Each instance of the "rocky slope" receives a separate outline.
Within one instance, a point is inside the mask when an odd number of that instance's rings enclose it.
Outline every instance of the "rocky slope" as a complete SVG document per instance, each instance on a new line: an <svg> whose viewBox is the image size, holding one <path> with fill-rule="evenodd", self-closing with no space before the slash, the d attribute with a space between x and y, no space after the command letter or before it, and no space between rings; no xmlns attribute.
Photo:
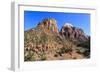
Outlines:
<svg viewBox="0 0 100 73"><path fill-rule="evenodd" d="M63 26L60 32L58 31L57 22L55 19L51 18L52 19L45 19L37 25L37 27L24 32L24 60L27 61L33 61L50 60L57 60L72 59L76 59L89 58L90 54L90 50L88 49L91 47L86 47L90 45L89 42L90 41L83 31L83 30L72 26L72 25L68 23ZM84 43L85 45L85 46L83 45Z"/></svg>

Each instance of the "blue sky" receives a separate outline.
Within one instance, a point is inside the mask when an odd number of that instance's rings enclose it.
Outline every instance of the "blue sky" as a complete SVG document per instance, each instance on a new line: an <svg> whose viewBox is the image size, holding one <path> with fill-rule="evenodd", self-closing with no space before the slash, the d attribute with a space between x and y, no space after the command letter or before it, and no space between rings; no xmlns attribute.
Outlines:
<svg viewBox="0 0 100 73"><path fill-rule="evenodd" d="M48 18L52 18L56 19L58 27L59 31L65 23L71 23L73 26L78 27L84 30L84 32L88 35L90 35L90 14L82 13L69 13L55 12L49 12L35 11L24 11L24 29L25 31L31 29L31 28L35 28L39 22L41 22L43 19Z"/></svg>

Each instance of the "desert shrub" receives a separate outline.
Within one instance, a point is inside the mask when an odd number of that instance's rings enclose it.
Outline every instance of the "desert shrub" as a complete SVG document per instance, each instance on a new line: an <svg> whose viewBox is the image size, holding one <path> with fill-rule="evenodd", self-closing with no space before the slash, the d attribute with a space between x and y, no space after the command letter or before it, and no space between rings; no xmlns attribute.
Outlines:
<svg viewBox="0 0 100 73"><path fill-rule="evenodd" d="M35 59L34 55L32 56L31 57L31 61L35 61Z"/></svg>
<svg viewBox="0 0 100 73"><path fill-rule="evenodd" d="M24 54L24 61L31 61L35 60L34 56L34 52L32 51L26 51L24 52L28 54L25 56Z"/></svg>
<svg viewBox="0 0 100 73"><path fill-rule="evenodd" d="M72 52L72 49L63 48L62 50L61 48L61 52L64 53Z"/></svg>
<svg viewBox="0 0 100 73"><path fill-rule="evenodd" d="M62 54L70 52L72 52L72 49L64 48L63 48L58 52L57 52L61 57L62 55Z"/></svg>
<svg viewBox="0 0 100 73"><path fill-rule="evenodd" d="M47 57L42 56L44 57L41 57L41 59L42 61L47 59L45 58Z"/></svg>
<svg viewBox="0 0 100 73"><path fill-rule="evenodd" d="M76 48L75 51L80 54L81 54L86 50L83 48Z"/></svg>
<svg viewBox="0 0 100 73"><path fill-rule="evenodd" d="M43 60L41 61L46 60L46 55L44 51L40 51L42 52L38 55L40 55L40 60Z"/></svg>
<svg viewBox="0 0 100 73"><path fill-rule="evenodd" d="M90 58L90 50L85 50L86 51L82 54L87 58Z"/></svg>
<svg viewBox="0 0 100 73"><path fill-rule="evenodd" d="M83 53L79 50L75 51L79 54L81 54Z"/></svg>
<svg viewBox="0 0 100 73"><path fill-rule="evenodd" d="M81 54L85 57L89 58L90 56L90 50L86 48L81 48L83 47L79 48L76 48L75 51L80 54Z"/></svg>
<svg viewBox="0 0 100 73"><path fill-rule="evenodd" d="M77 46L86 48L90 49L90 37L88 40L83 42L81 41Z"/></svg>

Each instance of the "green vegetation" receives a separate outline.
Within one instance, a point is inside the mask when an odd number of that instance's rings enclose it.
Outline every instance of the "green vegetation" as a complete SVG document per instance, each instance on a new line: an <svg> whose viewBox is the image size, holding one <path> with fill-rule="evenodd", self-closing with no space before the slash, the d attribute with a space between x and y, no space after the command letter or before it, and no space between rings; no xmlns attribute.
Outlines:
<svg viewBox="0 0 100 73"><path fill-rule="evenodd" d="M78 46L75 50L77 53L82 54L85 52L85 48L79 47Z"/></svg>
<svg viewBox="0 0 100 73"><path fill-rule="evenodd" d="M63 48L58 52L56 53L59 54L61 56L63 56L61 55L69 52L72 52L72 49Z"/></svg>
<svg viewBox="0 0 100 73"><path fill-rule="evenodd" d="M44 51L40 51L42 52L38 55L40 55L40 60L43 60L41 61L46 60L45 54L46 55Z"/></svg>
<svg viewBox="0 0 100 73"><path fill-rule="evenodd" d="M83 55L84 57L89 58L90 58L90 50L86 48L78 47L75 49L76 52Z"/></svg>
<svg viewBox="0 0 100 73"><path fill-rule="evenodd" d="M26 54L28 54L24 57L24 61L35 61L34 54L34 52L32 51L25 51L24 49L25 53Z"/></svg>
<svg viewBox="0 0 100 73"><path fill-rule="evenodd" d="M76 46L87 48L90 49L90 37L87 41L81 42Z"/></svg>

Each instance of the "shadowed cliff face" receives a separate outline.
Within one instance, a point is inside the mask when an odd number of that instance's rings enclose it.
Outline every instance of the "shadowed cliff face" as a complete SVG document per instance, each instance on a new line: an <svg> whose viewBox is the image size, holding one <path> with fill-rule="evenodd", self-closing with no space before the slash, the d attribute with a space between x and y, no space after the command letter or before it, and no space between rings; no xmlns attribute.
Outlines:
<svg viewBox="0 0 100 73"><path fill-rule="evenodd" d="M45 19L37 25L37 27L24 32L24 61L34 61L51 60L57 60L74 59L78 59L89 58L90 56L90 46L89 48L90 44L90 41L88 37L89 36L86 36L82 29L74 27L74 26L68 23L62 27L61 31L60 32L58 31L57 22L55 19L51 18L52 19Z"/></svg>

